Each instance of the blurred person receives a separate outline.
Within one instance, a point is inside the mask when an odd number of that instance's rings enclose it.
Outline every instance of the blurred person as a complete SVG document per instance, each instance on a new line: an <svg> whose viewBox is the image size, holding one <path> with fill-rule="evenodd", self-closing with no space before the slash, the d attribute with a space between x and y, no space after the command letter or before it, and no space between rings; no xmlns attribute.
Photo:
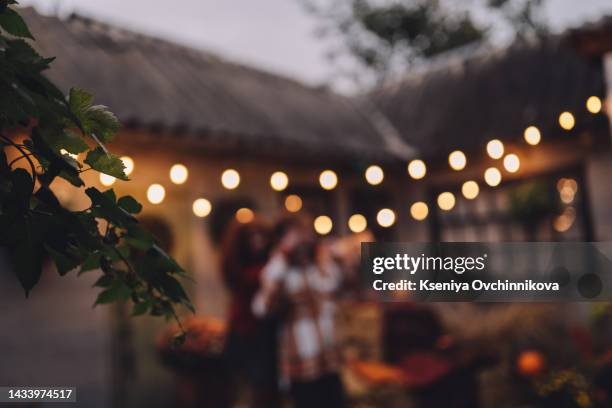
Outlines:
<svg viewBox="0 0 612 408"><path fill-rule="evenodd" d="M334 300L341 283L341 271L333 260L328 246L316 241L311 230L298 217L282 220L277 227L278 242L268 263L263 270L261 288L253 301L253 310L257 316L279 315L280 324L279 348L281 375L289 386L289 392L296 408L342 408L345 404L344 390L339 373L340 359L335 336L335 317L336 305Z"/></svg>
<svg viewBox="0 0 612 408"><path fill-rule="evenodd" d="M241 382L246 382L250 397L249 407L273 408L280 405L278 382L276 331L276 321L272 318L259 318L254 315L251 306L254 296L259 291L261 273L268 260L271 239L269 226L257 219L245 224L233 223L225 235L222 254L222 270L224 283L230 294L230 302L228 324L228 334L225 347L225 355L234 384L238 387Z"/></svg>

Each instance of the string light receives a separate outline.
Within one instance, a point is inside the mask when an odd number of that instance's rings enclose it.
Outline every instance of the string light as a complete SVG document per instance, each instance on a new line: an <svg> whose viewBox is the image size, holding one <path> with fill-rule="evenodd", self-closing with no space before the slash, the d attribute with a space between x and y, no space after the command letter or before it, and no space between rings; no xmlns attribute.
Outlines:
<svg viewBox="0 0 612 408"><path fill-rule="evenodd" d="M408 172L410 176L411 177L416 180L421 179L426 175L426 167L425 163L421 160L417 159L410 161L408 165Z"/></svg>
<svg viewBox="0 0 612 408"><path fill-rule="evenodd" d="M485 181L489 186L493 187L497 186L501 183L502 177L500 172L497 168L493 167L487 169L486 170L484 174Z"/></svg>
<svg viewBox="0 0 612 408"><path fill-rule="evenodd" d="M461 151L457 150L450 153L448 158L449 164L452 169L457 171L461 170L465 168L467 162L465 154Z"/></svg>
<svg viewBox="0 0 612 408"><path fill-rule="evenodd" d="M236 220L240 223L245 224L250 223L254 218L254 213L251 209L244 207L237 210L235 216Z"/></svg>
<svg viewBox="0 0 612 408"><path fill-rule="evenodd" d="M289 180L287 174L281 171L277 171L272 174L270 178L270 184L272 188L276 191L282 191L286 189L289 183Z"/></svg>
<svg viewBox="0 0 612 408"><path fill-rule="evenodd" d="M326 235L330 233L333 227L333 223L330 217L329 217L325 215L321 215L321 216L316 217L314 221L314 228L317 233L321 235Z"/></svg>
<svg viewBox="0 0 612 408"><path fill-rule="evenodd" d="M438 205L442 210L446 211L450 211L455 205L456 201L455 197L452 193L448 192L444 192L438 195L437 201Z"/></svg>
<svg viewBox="0 0 612 408"><path fill-rule="evenodd" d="M573 115L569 112L565 111L566 112L562 112L559 116L559 123L562 128L566 130L571 130L575 125L575 119Z"/></svg>
<svg viewBox="0 0 612 408"><path fill-rule="evenodd" d="M209 215L212 209L212 205L211 205L210 201L204 198L197 198L193 203L192 208L194 215L201 218L205 217Z"/></svg>
<svg viewBox="0 0 612 408"><path fill-rule="evenodd" d="M163 186L159 184L154 184L150 185L147 191L147 198L150 203L155 204L159 204L164 200L165 196L165 190Z"/></svg>
<svg viewBox="0 0 612 408"><path fill-rule="evenodd" d="M464 197L469 200L473 200L474 199L478 196L479 192L479 186L477 182L471 180L463 183L462 188L461 190Z"/></svg>
<svg viewBox="0 0 612 408"><path fill-rule="evenodd" d="M100 183L104 186L110 186L114 184L116 180L116 178L112 176L102 173L100 173L99 177Z"/></svg>
<svg viewBox="0 0 612 408"><path fill-rule="evenodd" d="M541 139L541 134L538 128L534 126L530 126L525 129L524 134L524 138L527 143L534 146L540 143Z"/></svg>
<svg viewBox="0 0 612 408"><path fill-rule="evenodd" d="M365 177L367 182L372 185L376 185L381 184L384 178L384 173L381 167L380 167L376 165L372 165L367 168L365 173Z"/></svg>
<svg viewBox="0 0 612 408"><path fill-rule="evenodd" d="M299 211L302 207L302 199L297 195L291 194L293 195L288 195L285 199L285 207L287 211L292 212L294 213Z"/></svg>
<svg viewBox="0 0 612 408"><path fill-rule="evenodd" d="M181 184L185 183L188 177L188 169L182 164L175 164L171 167L170 172L170 177L171 181L175 184Z"/></svg>
<svg viewBox="0 0 612 408"><path fill-rule="evenodd" d="M602 102L600 98L596 96L591 96L587 99L586 106L588 111L593 114L596 114L600 112L602 108Z"/></svg>
<svg viewBox="0 0 612 408"><path fill-rule="evenodd" d="M119 159L123 162L124 168L124 172L126 176L129 176L133 171L135 166L134 162L132 158L128 156L123 156Z"/></svg>
<svg viewBox="0 0 612 408"><path fill-rule="evenodd" d="M504 157L503 163L504 167L507 171L511 173L515 173L519 170L520 166L520 161L519 157L515 154L509 154Z"/></svg>
<svg viewBox="0 0 612 408"><path fill-rule="evenodd" d="M498 159L502 157L504 153L504 147L503 143L499 140L497 139L493 139L487 143L486 149L489 156L493 159Z"/></svg>
<svg viewBox="0 0 612 408"><path fill-rule="evenodd" d="M428 216L428 212L429 212L427 204L419 201L412 204L410 211L411 215L415 220L420 221L424 220Z"/></svg>
<svg viewBox="0 0 612 408"><path fill-rule="evenodd" d="M331 170L324 170L320 175L319 180L321 187L326 190L331 190L335 188L338 182L338 178L335 172Z"/></svg>
<svg viewBox="0 0 612 408"><path fill-rule="evenodd" d="M223 187L229 190L235 189L239 186L240 182L240 175L236 170L232 169L226 169L222 174L221 180Z"/></svg>
<svg viewBox="0 0 612 408"><path fill-rule="evenodd" d="M391 227L395 222L396 218L396 215L391 209L385 208L379 211L376 218L379 225L385 228Z"/></svg>
<svg viewBox="0 0 612 408"><path fill-rule="evenodd" d="M348 226L350 230L354 233L359 233L364 231L367 227L367 221L365 217L363 215L359 214L354 214L349 218L348 222Z"/></svg>

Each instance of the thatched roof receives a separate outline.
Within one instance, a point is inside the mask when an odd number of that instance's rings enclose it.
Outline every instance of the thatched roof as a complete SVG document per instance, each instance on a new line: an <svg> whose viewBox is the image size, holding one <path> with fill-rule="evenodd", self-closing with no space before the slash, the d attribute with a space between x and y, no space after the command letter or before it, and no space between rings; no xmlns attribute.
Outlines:
<svg viewBox="0 0 612 408"><path fill-rule="evenodd" d="M374 158L389 159L394 157L384 132L376 128L366 113L353 101L324 89L309 87L293 80L225 60L212 54L121 29L76 15L64 19L42 16L32 8L21 10L36 39L35 45L44 56L57 56L48 76L65 91L74 86L94 92L97 103L108 105L126 125L179 135L190 135L216 146L243 151L271 151L299 157Z"/></svg>
<svg viewBox="0 0 612 408"><path fill-rule="evenodd" d="M406 143L416 147L425 157L442 156L457 148L482 151L486 142L494 138L505 140L520 140L526 126L534 124L539 127L545 140L566 136L557 123L558 115L567 109L576 116L575 134L590 128L595 120L600 126L604 117L595 117L586 111L585 102L590 95L605 97L606 91L601 61L586 59L579 55L560 38L548 37L537 40L518 42L506 50L485 53L467 58L458 58L428 69L421 74L413 74L400 83L377 90L371 94L373 101L399 131Z"/></svg>

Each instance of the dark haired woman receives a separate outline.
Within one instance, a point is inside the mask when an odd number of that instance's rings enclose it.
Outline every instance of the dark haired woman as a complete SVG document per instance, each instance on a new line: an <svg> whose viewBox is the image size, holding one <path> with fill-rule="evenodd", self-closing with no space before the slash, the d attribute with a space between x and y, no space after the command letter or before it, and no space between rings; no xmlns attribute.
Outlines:
<svg viewBox="0 0 612 408"><path fill-rule="evenodd" d="M251 303L260 286L261 272L268 260L270 244L270 230L267 225L257 220L245 224L233 224L227 232L223 246L222 263L223 280L230 294L229 323L229 331L226 346L226 357L229 364L230 374L236 378L235 384L246 380L250 395L250 407L257 407L273 408L279 405L276 345L276 325L272 319L257 319L252 312Z"/></svg>

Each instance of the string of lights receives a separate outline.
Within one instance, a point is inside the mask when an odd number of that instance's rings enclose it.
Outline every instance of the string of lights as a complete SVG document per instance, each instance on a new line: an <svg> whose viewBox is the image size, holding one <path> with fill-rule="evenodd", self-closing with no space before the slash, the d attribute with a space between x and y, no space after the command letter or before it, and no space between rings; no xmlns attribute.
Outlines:
<svg viewBox="0 0 612 408"><path fill-rule="evenodd" d="M522 165L518 154L507 152L503 142L498 139L492 139L486 145L486 153L492 160L501 160L501 166L507 173L517 173ZM220 180L222 187L228 190L235 190L240 186L241 178L237 169L228 168L222 172ZM575 180L562 178L557 186L562 201L567 204L573 200L577 189ZM427 175L427 164L421 159L414 159L407 164L407 173L413 180L421 180ZM448 166L455 171L462 171L468 166L468 158L462 150L455 150L448 155ZM365 182L374 186L382 184L385 177L384 170L378 165L370 165L364 172ZM330 169L325 169L319 175L319 184L322 189L330 191L336 188L339 182L338 174ZM269 183L274 191L281 192L287 189L290 183L289 177L284 171L276 171L270 176ZM178 163L172 166L169 173L171 182L178 185L185 184L190 174L185 165ZM207 198L199 197L193 202L192 209L195 216L201 218L206 217L214 210L211 202ZM381 208L376 215L376 221L379 226L389 228L395 224L398 215L390 208ZM154 205L162 203L166 195L166 190L162 184L156 183L150 185L147 190L147 200ZM322 235L329 234L333 228L333 218L323 214L315 217L313 225L316 232ZM410 215L414 220L423 221L428 217L430 210L426 202L416 201L410 205ZM499 167L487 167L483 175L484 182L491 187L500 186L503 177ZM456 206L456 197L452 192L444 191L437 196L437 205L443 211L450 211ZM352 214L348 220L348 228L356 234L367 229L368 221L363 214ZM466 180L461 187L461 194L467 200L473 200L479 195L480 187L476 180ZM530 125L524 129L523 139L530 146L536 146L542 141L542 134L536 126ZM301 210L303 205L302 198L295 194L285 196L284 205L287 211L295 213ZM568 132L576 126L576 120L572 112L564 111L558 117L558 125ZM602 100L596 96L590 96L586 102L586 109L593 114L601 113L603 106ZM238 222L247 223L253 220L254 216L253 210L246 208L240 208L235 215ZM555 221L555 229L563 231L572 215L566 212L572 212L566 209ZM121 158L125 166L125 173L129 176L134 170L134 160L126 155ZM109 186L117 182L114 177L100 173L100 183L104 186Z"/></svg>

